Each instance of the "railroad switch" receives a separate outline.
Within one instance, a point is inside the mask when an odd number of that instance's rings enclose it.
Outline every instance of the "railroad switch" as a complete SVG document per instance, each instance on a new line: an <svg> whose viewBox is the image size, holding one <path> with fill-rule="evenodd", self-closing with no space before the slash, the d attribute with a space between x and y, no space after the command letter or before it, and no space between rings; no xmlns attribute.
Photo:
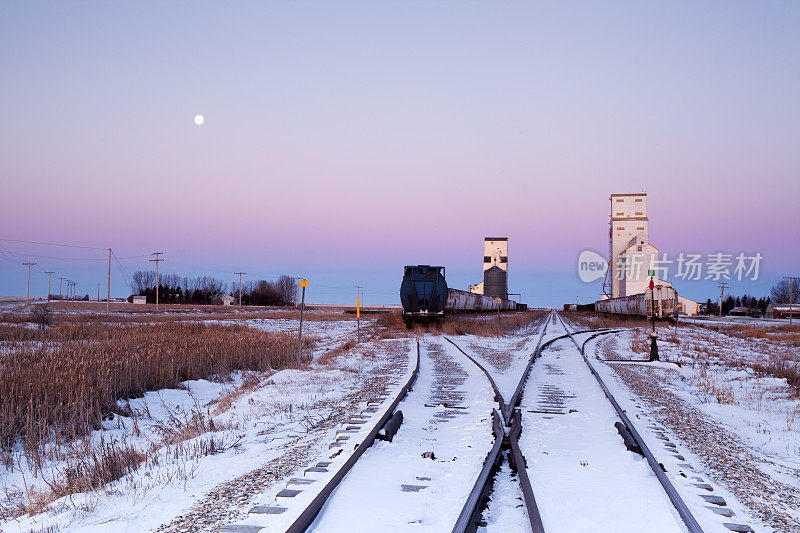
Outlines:
<svg viewBox="0 0 800 533"><path fill-rule="evenodd" d="M654 333L650 333L651 342L650 345L650 356L647 362L660 361L659 357L657 343L657 335Z"/></svg>

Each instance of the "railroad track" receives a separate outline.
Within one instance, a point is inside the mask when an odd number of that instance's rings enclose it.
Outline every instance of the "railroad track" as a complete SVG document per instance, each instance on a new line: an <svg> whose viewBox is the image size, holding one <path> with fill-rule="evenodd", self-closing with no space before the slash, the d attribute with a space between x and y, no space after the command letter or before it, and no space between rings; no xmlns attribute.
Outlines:
<svg viewBox="0 0 800 533"><path fill-rule="evenodd" d="M625 429L624 433L644 451L649 465L687 529L692 533L702 530L657 462L584 353L585 344L594 337L615 332L611 330L571 331L557 312L551 312L539 329L536 347L524 365L513 393L506 401L487 367L449 338L432 339L416 345L417 361L413 374L394 400L348 458L288 525L239 524L223 527L223 531L254 533L258 531L349 531L396 530L416 526L435 531L472 532L482 525L482 519L498 468L506 459L516 472L531 532L545 532L543 516L534 493L525 452L525 422L530 401L524 391L534 363L559 342L570 339L618 415ZM569 394L552 384L538 398L548 400L550 406L562 407ZM391 437L402 423L396 442L379 445L366 454L380 433ZM281 513L276 507L263 507L257 510L266 514ZM549 374L559 372L553 364L547 362L542 369ZM322 462L316 468L327 472L330 462ZM575 337L580 335L588 335L581 345Z"/></svg>
<svg viewBox="0 0 800 533"><path fill-rule="evenodd" d="M695 518L665 473L664 469L655 458L633 423L619 404L585 353L585 346L591 340L601 335L618 332L614 330L578 331L573 332L560 315L555 315L583 360L619 419L622 425L617 424L618 430L629 449L634 449L645 457L649 466L687 530L691 533L698 533L703 531ZM556 408L552 411L556 417L558 408L564 409L564 391L559 390L553 385L548 385L549 403L544 404ZM554 365L546 369L554 374L561 373L559 368ZM586 334L582 342L577 341L576 336ZM558 380L550 378L549 382L555 382Z"/></svg>

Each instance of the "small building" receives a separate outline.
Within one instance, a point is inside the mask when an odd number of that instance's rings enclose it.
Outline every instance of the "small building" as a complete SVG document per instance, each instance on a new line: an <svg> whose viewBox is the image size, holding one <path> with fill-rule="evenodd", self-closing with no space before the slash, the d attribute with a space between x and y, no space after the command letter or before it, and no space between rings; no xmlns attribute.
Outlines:
<svg viewBox="0 0 800 533"><path fill-rule="evenodd" d="M143 305L147 303L146 300L146 296L140 295L135 295L133 296L132 297L132 303L138 305Z"/></svg>
<svg viewBox="0 0 800 533"><path fill-rule="evenodd" d="M678 310L680 315L693 316L698 316L700 308L700 304L688 298L678 295Z"/></svg>
<svg viewBox="0 0 800 533"><path fill-rule="evenodd" d="M216 305L231 306L235 304L236 300L233 296L226 294L220 293L212 296L211 300L212 304Z"/></svg>
<svg viewBox="0 0 800 533"><path fill-rule="evenodd" d="M800 318L800 303L791 305L782 303L776 303L770 302L767 306L766 312L765 314L767 318L789 318L790 316L793 318Z"/></svg>

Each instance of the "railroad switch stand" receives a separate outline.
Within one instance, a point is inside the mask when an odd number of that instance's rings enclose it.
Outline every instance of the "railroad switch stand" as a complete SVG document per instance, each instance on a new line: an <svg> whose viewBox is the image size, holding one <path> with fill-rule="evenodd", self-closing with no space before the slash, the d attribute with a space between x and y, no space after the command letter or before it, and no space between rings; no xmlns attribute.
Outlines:
<svg viewBox="0 0 800 533"><path fill-rule="evenodd" d="M660 361L659 357L657 343L657 335L654 333L650 333L650 337L651 341L650 346L650 356L647 362Z"/></svg>

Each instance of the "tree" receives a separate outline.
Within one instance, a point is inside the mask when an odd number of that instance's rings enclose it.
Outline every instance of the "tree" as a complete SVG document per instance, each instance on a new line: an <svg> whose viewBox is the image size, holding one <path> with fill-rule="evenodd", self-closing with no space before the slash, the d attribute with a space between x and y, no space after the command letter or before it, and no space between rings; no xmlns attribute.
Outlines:
<svg viewBox="0 0 800 533"><path fill-rule="evenodd" d="M52 312L50 308L47 304L35 305L32 311L33 322L39 325L40 329L43 330L48 326L52 325Z"/></svg>
<svg viewBox="0 0 800 533"><path fill-rule="evenodd" d="M727 315L731 309L735 308L735 301L732 296L728 296L728 298L723 301L722 306L722 313L723 315Z"/></svg>
<svg viewBox="0 0 800 533"><path fill-rule="evenodd" d="M293 278L286 275L281 275L276 282L276 286L280 299L280 305L288 306L294 302L297 292L297 286L296 282Z"/></svg>
<svg viewBox="0 0 800 533"><path fill-rule="evenodd" d="M134 272L132 281L130 285L131 291L139 295L144 295L146 290L155 287L156 275L155 271L138 271Z"/></svg>
<svg viewBox="0 0 800 533"><path fill-rule="evenodd" d="M789 280L785 279L781 279L770 291L771 300L777 304L787 304L789 303L796 304L800 303L800 281L796 280L792 280L791 291L790 290ZM791 294L791 302L790 299L790 292Z"/></svg>

